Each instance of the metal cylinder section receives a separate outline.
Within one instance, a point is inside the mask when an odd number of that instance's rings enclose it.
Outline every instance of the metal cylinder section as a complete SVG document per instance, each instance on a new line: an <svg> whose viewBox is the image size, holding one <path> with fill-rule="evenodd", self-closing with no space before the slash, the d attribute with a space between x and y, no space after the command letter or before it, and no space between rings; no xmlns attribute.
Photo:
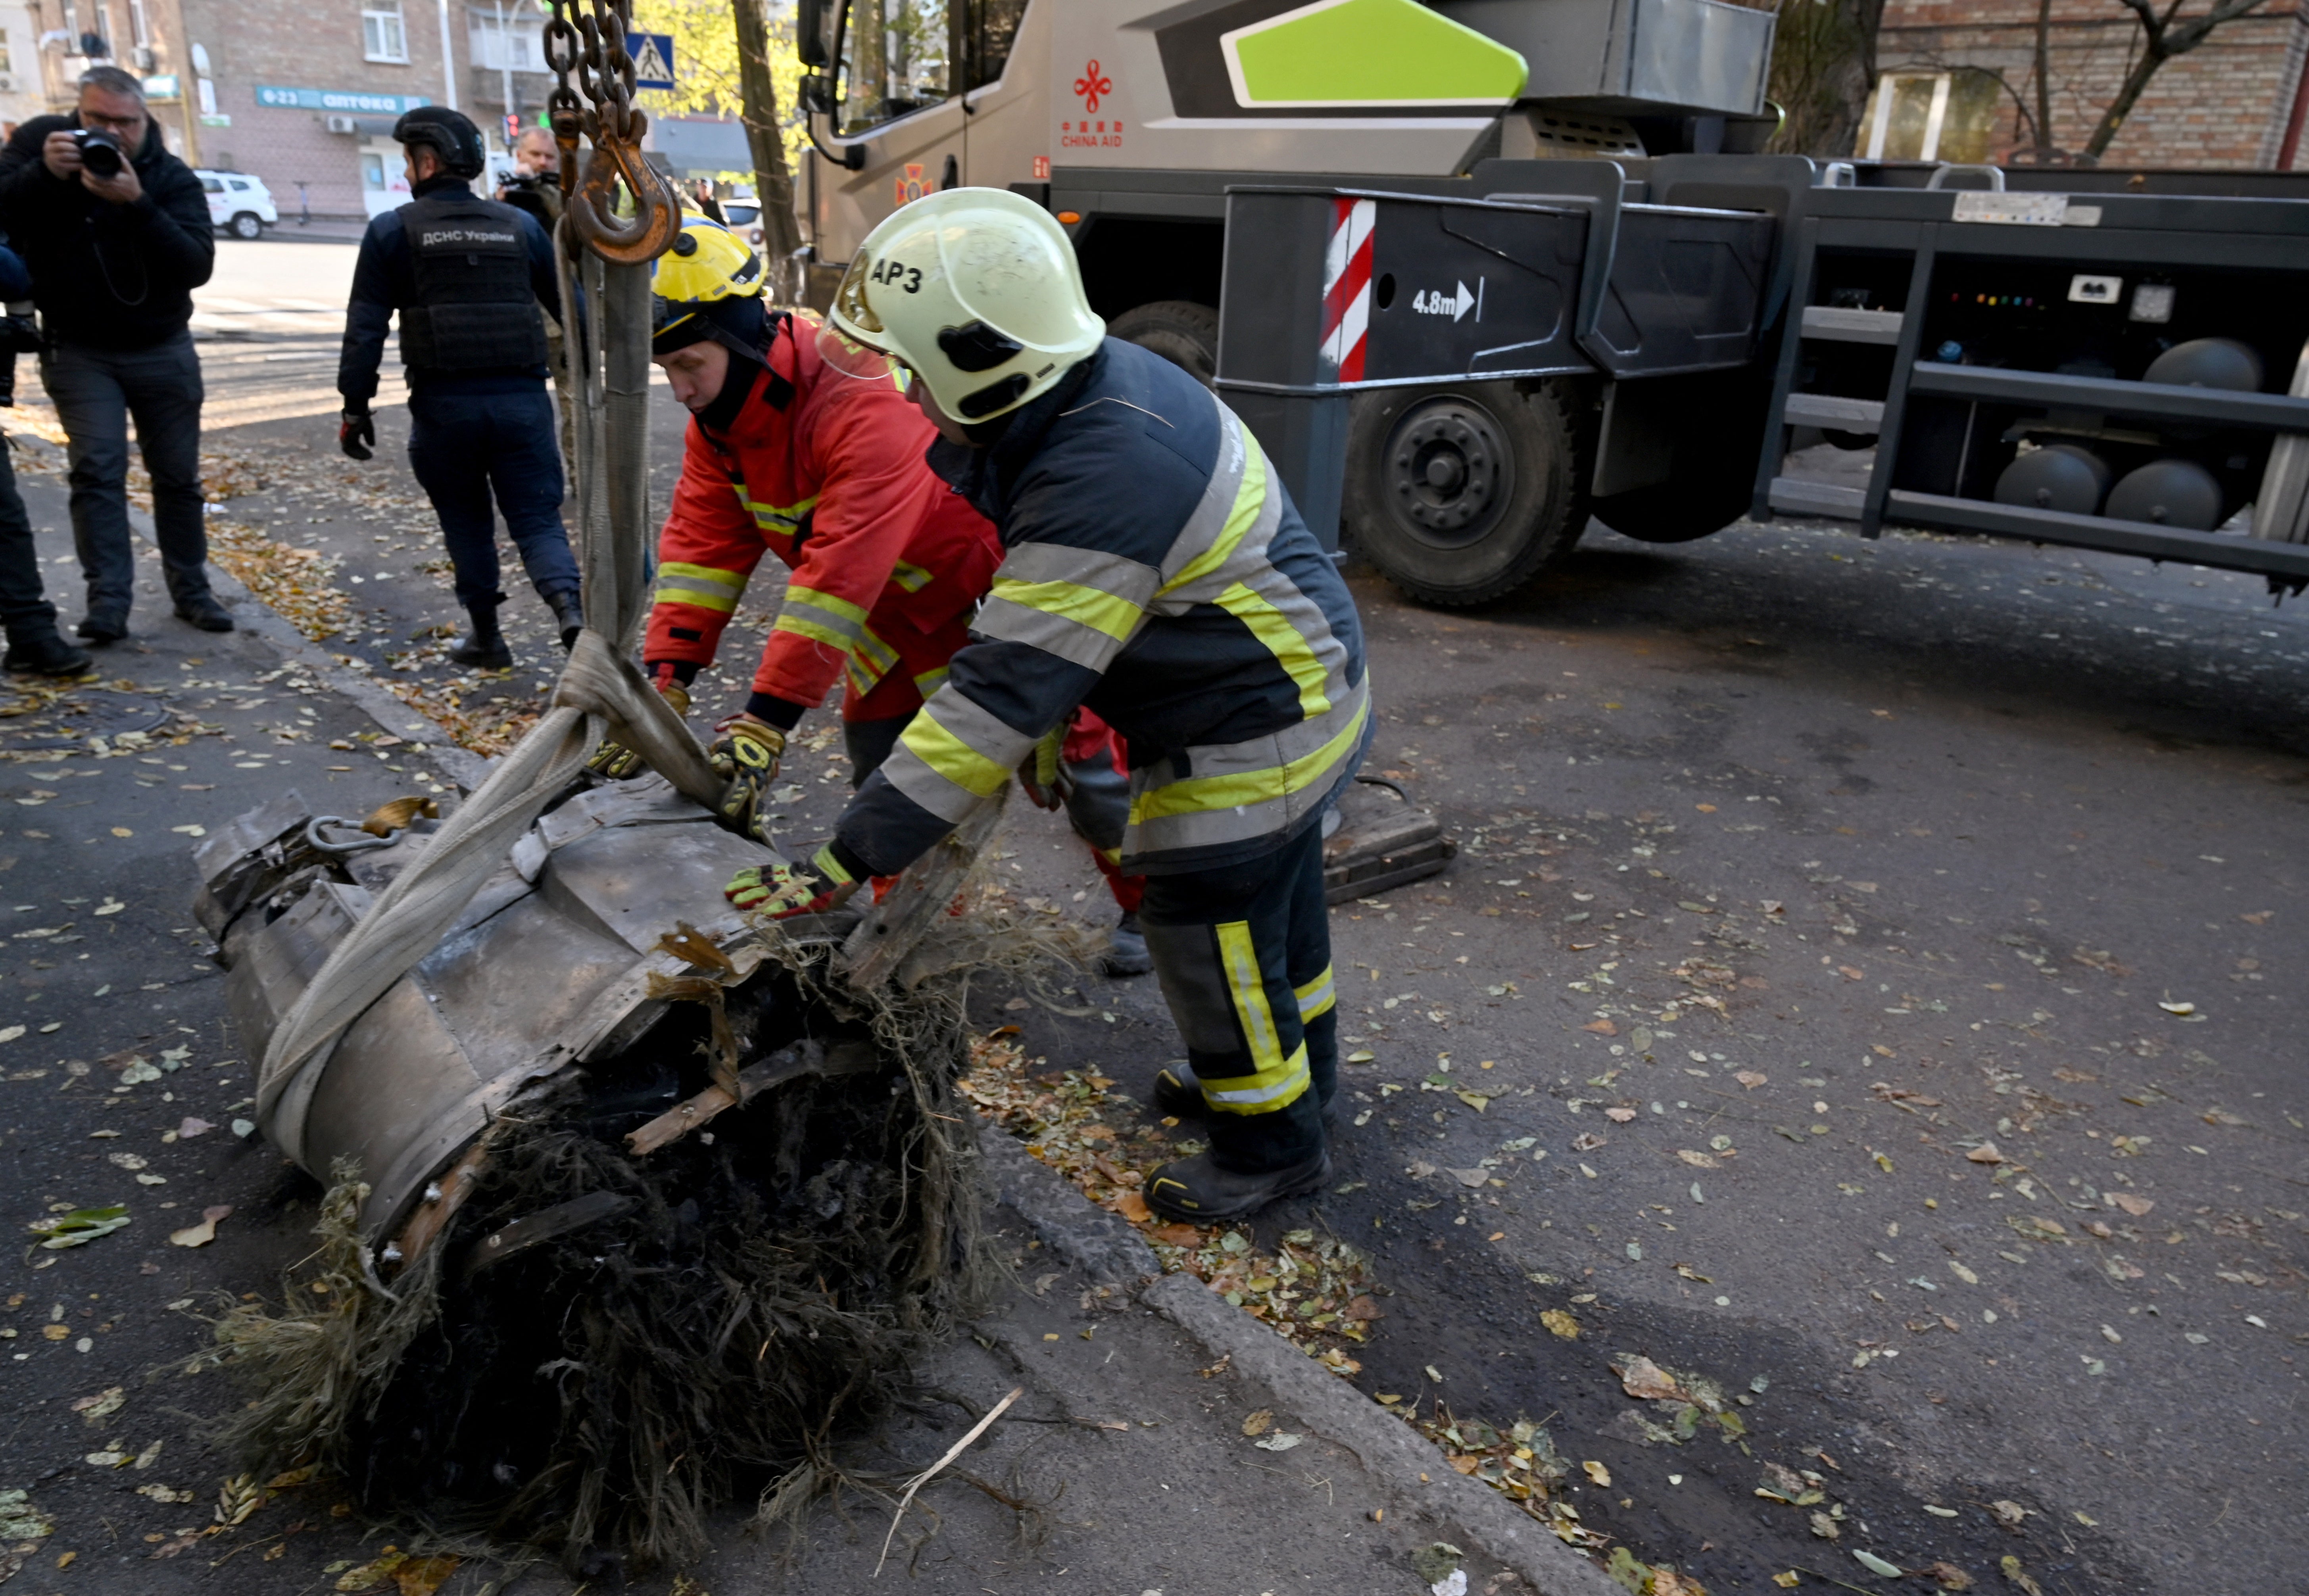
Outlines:
<svg viewBox="0 0 2309 1596"><path fill-rule="evenodd" d="M2234 339L2210 337L2188 341L2163 352L2146 368L2142 380L2149 383L2247 392L2261 391L2264 371L2260 355L2249 346Z"/></svg>
<svg viewBox="0 0 2309 1596"><path fill-rule="evenodd" d="M1997 502L2013 505L2087 515L2098 513L2114 476L2110 467L2091 451L2076 444L2055 444L2020 453L1998 477L1993 496Z"/></svg>
<svg viewBox="0 0 2309 1596"><path fill-rule="evenodd" d="M2218 479L2202 466L2188 459L2164 457L2127 473L2108 494L2105 513L2110 518L2207 531L2216 529L2223 521L2223 495Z"/></svg>

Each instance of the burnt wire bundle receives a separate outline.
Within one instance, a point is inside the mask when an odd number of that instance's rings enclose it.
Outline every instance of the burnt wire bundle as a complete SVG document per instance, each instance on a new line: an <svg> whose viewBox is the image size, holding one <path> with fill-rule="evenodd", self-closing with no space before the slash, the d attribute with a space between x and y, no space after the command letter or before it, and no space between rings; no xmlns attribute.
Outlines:
<svg viewBox="0 0 2309 1596"><path fill-rule="evenodd" d="M799 1076L642 1157L628 1152L626 1135L708 1083L711 1022L703 1005L682 1004L621 1055L566 1074L496 1122L478 1180L441 1238L387 1286L366 1271L355 1220L367 1190L342 1166L317 1228L324 1245L289 1283L285 1310L242 1304L219 1321L218 1338L254 1389L229 1436L260 1468L317 1462L346 1479L364 1512L587 1566L607 1553L637 1565L683 1561L704 1551L708 1514L757 1495L790 1514L841 1477L833 1444L885 1412L904 1386L909 1358L968 1311L981 1272L969 1121L952 1086L964 1055L961 974L867 996L826 975L824 952L791 945L725 997L731 1029L748 1062L805 1045L840 1066ZM597 1216L541 1240L521 1237L520 1221L573 1209ZM987 936L952 929L985 952Z"/></svg>

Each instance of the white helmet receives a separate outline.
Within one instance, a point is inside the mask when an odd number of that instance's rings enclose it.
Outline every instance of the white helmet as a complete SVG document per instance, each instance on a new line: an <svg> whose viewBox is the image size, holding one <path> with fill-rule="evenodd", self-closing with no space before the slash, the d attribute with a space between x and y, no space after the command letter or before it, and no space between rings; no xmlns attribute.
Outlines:
<svg viewBox="0 0 2309 1596"><path fill-rule="evenodd" d="M1004 189L964 187L931 193L902 207L873 229L858 247L835 296L820 349L831 365L856 375L887 373L884 355L902 363L925 382L939 410L964 422L980 423L1015 410L1052 386L1066 368L1096 351L1106 325L1088 306L1072 245L1057 220L1042 207Z"/></svg>

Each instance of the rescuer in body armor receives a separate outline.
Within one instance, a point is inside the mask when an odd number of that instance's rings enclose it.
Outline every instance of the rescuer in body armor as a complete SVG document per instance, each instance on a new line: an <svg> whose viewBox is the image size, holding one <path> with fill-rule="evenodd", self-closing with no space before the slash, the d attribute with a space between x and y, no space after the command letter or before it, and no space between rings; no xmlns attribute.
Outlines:
<svg viewBox="0 0 2309 1596"><path fill-rule="evenodd" d="M388 323L397 310L410 391L411 467L437 512L454 570L456 596L471 618L471 630L451 648L450 658L463 665L500 668L512 663L496 615L501 602L492 492L535 590L552 611L566 647L582 628L581 577L559 515L564 482L547 379L547 342L537 306L558 315L558 289L551 247L536 220L508 204L477 197L468 185L486 166L480 134L456 111L427 106L403 115L393 134L404 147L413 199L369 222L356 268L337 384L344 401L340 447L356 462L370 459L376 435L370 410Z"/></svg>
<svg viewBox="0 0 2309 1596"><path fill-rule="evenodd" d="M865 384L826 370L818 357L816 319L765 306L758 256L723 226L690 214L677 246L654 264L653 354L691 416L683 469L660 540L657 591L642 652L651 680L684 712L690 683L714 659L721 634L764 553L774 553L791 573L743 709L722 726L713 757L733 783L724 820L768 841L767 796L791 731L838 678L845 681L843 730L856 784L882 764L946 670L1002 555L994 530L974 507L931 474L924 457L935 432L891 377ZM1090 846L1123 914L1106 960L1110 974L1140 974L1150 966L1135 918L1142 883L1117 868L1127 815L1126 781L1111 730L1087 712L1069 726L1043 782L1029 789L1044 808L1063 807ZM639 769L635 756L611 744L594 759L597 772L620 777Z"/></svg>
<svg viewBox="0 0 2309 1596"><path fill-rule="evenodd" d="M1109 337L1087 305L1069 240L1049 212L1007 192L963 187L923 196L877 226L854 254L820 342L827 364L884 383L892 361L911 369L914 398L939 434L929 463L999 529L1004 561L945 682L845 810L833 840L801 864L740 873L731 898L777 916L838 902L861 877L901 870L969 815L1079 705L1094 709L1126 738L1132 793L1121 866L1147 877L1141 923L1190 1065L1168 1085L1197 1089L1209 1114L1209 1151L1148 1172L1144 1198L1164 1215L1207 1223L1319 1187L1330 1169L1320 1108L1336 1089L1336 1019L1321 859L1321 816L1358 766L1371 729L1362 641L1352 598L1247 429L1214 394L1161 357Z"/></svg>

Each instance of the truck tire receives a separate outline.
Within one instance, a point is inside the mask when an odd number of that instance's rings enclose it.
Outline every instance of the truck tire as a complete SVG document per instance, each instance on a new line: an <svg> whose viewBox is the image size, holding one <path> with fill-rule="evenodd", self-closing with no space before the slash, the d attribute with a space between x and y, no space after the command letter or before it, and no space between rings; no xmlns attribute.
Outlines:
<svg viewBox="0 0 2309 1596"><path fill-rule="evenodd" d="M1350 410L1344 523L1353 548L1408 596L1423 602L1452 608L1483 603L1522 586L1575 546L1587 518L1576 432L1561 391L1552 383L1526 394L1507 382L1379 390L1356 396Z"/></svg>
<svg viewBox="0 0 2309 1596"><path fill-rule="evenodd" d="M1138 306L1112 319L1108 330L1111 336L1149 349L1184 369L1206 387L1212 386L1215 374L1219 315L1214 307L1182 300L1162 300Z"/></svg>

